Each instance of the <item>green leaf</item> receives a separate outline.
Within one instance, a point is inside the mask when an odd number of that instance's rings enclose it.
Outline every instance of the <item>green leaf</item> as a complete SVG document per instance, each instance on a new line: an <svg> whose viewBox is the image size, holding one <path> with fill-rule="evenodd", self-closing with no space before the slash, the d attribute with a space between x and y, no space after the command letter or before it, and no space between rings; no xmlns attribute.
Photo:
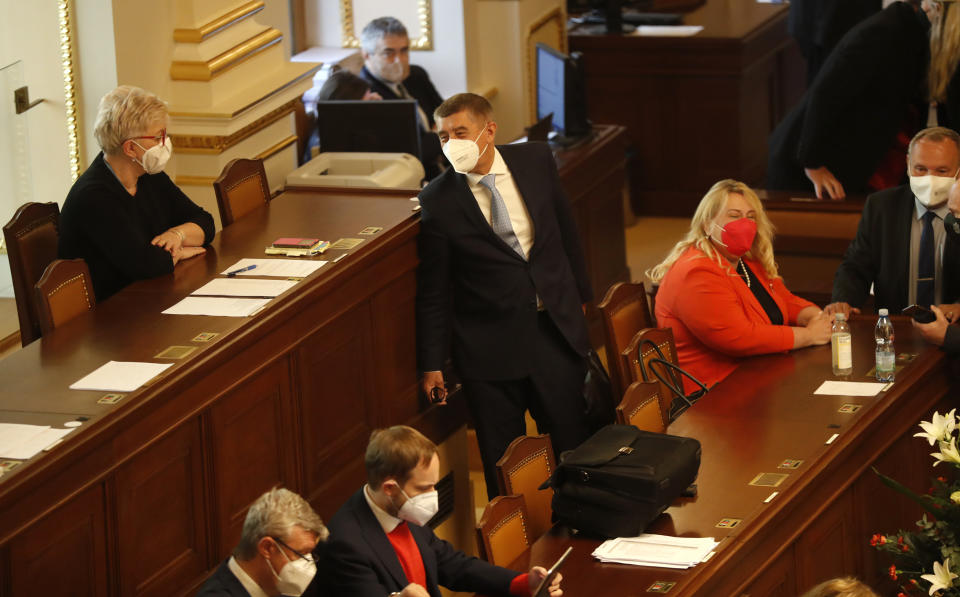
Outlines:
<svg viewBox="0 0 960 597"><path fill-rule="evenodd" d="M926 496L919 495L899 482L879 472L875 467L870 467L873 471L885 485L907 497L920 505L926 511L935 516L939 516L942 511L933 508Z"/></svg>

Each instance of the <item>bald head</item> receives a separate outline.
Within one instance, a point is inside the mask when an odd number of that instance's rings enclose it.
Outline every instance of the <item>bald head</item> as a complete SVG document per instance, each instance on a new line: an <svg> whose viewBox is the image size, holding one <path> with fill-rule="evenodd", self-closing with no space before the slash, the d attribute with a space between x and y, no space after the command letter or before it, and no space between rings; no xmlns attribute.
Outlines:
<svg viewBox="0 0 960 597"><path fill-rule="evenodd" d="M960 181L957 181L951 186L948 197L947 205L950 211L956 217L960 218Z"/></svg>

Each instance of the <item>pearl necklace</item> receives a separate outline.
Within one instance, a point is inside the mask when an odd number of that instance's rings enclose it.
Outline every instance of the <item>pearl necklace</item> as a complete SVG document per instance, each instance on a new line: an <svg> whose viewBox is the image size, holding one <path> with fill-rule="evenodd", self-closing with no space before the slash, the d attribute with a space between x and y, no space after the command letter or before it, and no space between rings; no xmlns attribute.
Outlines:
<svg viewBox="0 0 960 597"><path fill-rule="evenodd" d="M751 281L750 276L746 267L741 258L738 261L738 272L744 280L748 288L752 287L751 286ZM740 272L740 268L742 268L742 273Z"/></svg>

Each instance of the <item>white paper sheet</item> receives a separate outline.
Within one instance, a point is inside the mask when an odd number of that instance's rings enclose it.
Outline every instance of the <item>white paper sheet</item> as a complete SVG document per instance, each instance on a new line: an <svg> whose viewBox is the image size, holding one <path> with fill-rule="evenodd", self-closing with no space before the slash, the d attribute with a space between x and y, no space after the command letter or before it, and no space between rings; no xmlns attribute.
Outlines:
<svg viewBox="0 0 960 597"><path fill-rule="evenodd" d="M887 383L867 382L829 381L824 381L813 394L822 395L844 396L855 397L870 397L875 396L887 386Z"/></svg>
<svg viewBox="0 0 960 597"><path fill-rule="evenodd" d="M172 365L171 363L126 362L110 361L71 385L69 389L82 390L94 390L114 392L133 392Z"/></svg>
<svg viewBox="0 0 960 597"><path fill-rule="evenodd" d="M703 30L703 26L671 25L639 25L636 29L633 35L642 36L669 37L687 37L696 35Z"/></svg>
<svg viewBox="0 0 960 597"><path fill-rule="evenodd" d="M7 458L25 460L31 458L72 431L73 428L61 429L44 426L18 424L0 423L0 458Z"/></svg>
<svg viewBox="0 0 960 597"><path fill-rule="evenodd" d="M202 297L189 296L164 311L163 314L178 315L192 315L238 317L248 317L265 306L271 299L265 298Z"/></svg>
<svg viewBox="0 0 960 597"><path fill-rule="evenodd" d="M719 543L711 537L699 538L685 538L646 534L637 537L612 539L604 542L591 554L601 561L637 565L682 569L688 568L706 560Z"/></svg>
<svg viewBox="0 0 960 597"><path fill-rule="evenodd" d="M292 277L302 278L311 274L327 263L327 261L318 261L298 259L262 259L244 258L221 273L225 275L233 271L247 267L256 264L256 268L236 274L238 276L262 276L287 278Z"/></svg>
<svg viewBox="0 0 960 597"><path fill-rule="evenodd" d="M216 278L190 294L197 296L224 296L247 297L276 297L296 285L297 281L283 280L243 279L238 278Z"/></svg>

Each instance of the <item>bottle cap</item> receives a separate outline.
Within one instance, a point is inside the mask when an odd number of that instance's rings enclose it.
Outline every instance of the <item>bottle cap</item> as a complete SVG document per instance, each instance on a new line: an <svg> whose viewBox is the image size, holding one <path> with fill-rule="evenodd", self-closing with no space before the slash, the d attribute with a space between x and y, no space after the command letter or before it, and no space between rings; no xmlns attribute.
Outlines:
<svg viewBox="0 0 960 597"><path fill-rule="evenodd" d="M842 313L836 313L835 315L835 319L838 321L843 321L846 319L846 315Z"/></svg>
<svg viewBox="0 0 960 597"><path fill-rule="evenodd" d="M878 315L882 317L885 317L889 315L889 312L887 308L882 308L878 310Z"/></svg>

